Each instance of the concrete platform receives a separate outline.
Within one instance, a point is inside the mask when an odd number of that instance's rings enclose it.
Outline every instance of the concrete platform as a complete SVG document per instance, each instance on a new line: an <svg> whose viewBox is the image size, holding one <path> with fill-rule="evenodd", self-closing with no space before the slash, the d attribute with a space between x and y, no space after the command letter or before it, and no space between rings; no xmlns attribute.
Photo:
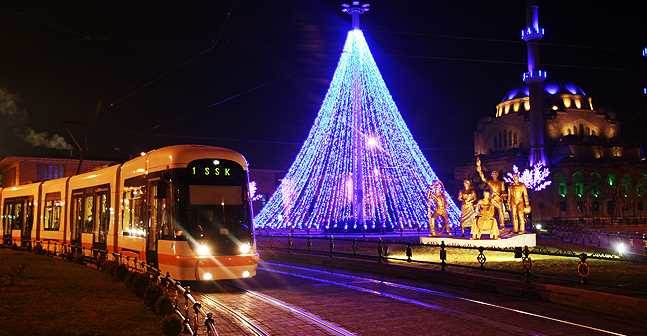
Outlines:
<svg viewBox="0 0 647 336"><path fill-rule="evenodd" d="M536 247L536 234L532 233L527 233L525 234L509 234L503 235L499 240L491 239L485 239L471 240L466 238L441 236L437 237L420 237L420 242L424 244L440 244L443 240L447 246L476 247L487 247L501 248L522 247L526 246L531 247Z"/></svg>

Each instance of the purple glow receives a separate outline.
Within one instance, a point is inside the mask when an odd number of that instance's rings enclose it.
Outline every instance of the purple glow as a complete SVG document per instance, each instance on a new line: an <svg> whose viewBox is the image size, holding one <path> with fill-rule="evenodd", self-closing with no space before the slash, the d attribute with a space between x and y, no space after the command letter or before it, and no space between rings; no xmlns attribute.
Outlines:
<svg viewBox="0 0 647 336"><path fill-rule="evenodd" d="M307 138L280 186L255 219L255 226L276 228L372 230L377 229L422 229L428 227L427 191L432 183L439 180L415 141L390 94L375 62L361 30L354 29L349 32L340 58L328 91ZM459 222L459 211L449 195L445 193L451 225L456 226Z"/></svg>
<svg viewBox="0 0 647 336"><path fill-rule="evenodd" d="M548 178L550 174L550 170L541 163L537 163L530 169L524 169L522 173L516 165L513 165L513 173L507 173L503 180L511 185L514 181L513 179L514 175L519 175L519 179L529 190L538 191L545 189L545 188L553 183Z"/></svg>
<svg viewBox="0 0 647 336"><path fill-rule="evenodd" d="M569 83L565 84L565 86L566 90L572 94L577 94L577 86L571 83Z"/></svg>
<svg viewBox="0 0 647 336"><path fill-rule="evenodd" d="M546 92L552 95L556 94L559 90L559 86L557 84L551 83L550 84L546 84L545 89Z"/></svg>

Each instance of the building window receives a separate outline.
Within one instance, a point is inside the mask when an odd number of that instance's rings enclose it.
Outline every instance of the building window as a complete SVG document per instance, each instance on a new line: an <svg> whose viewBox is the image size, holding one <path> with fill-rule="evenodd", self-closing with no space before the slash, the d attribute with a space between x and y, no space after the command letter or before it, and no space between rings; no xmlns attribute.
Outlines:
<svg viewBox="0 0 647 336"><path fill-rule="evenodd" d="M628 197L630 193L632 188L631 189L632 184L631 182L631 178L629 175L625 175L624 177L623 175L621 186L622 196L626 198Z"/></svg>
<svg viewBox="0 0 647 336"><path fill-rule="evenodd" d="M572 178L574 186L574 191L575 195L579 198L582 198L584 195L584 183L583 174L580 172L575 172L572 176Z"/></svg>
<svg viewBox="0 0 647 336"><path fill-rule="evenodd" d="M607 182L609 186L610 187L614 187L616 184L616 178L615 174L609 174L607 178Z"/></svg>
<svg viewBox="0 0 647 336"><path fill-rule="evenodd" d="M37 180L40 181L60 178L64 177L64 165L60 164L37 164Z"/></svg>
<svg viewBox="0 0 647 336"><path fill-rule="evenodd" d="M52 193L46 195L45 207L44 216L44 226L43 224L44 231L58 231L60 227L62 204L61 197L60 193Z"/></svg>

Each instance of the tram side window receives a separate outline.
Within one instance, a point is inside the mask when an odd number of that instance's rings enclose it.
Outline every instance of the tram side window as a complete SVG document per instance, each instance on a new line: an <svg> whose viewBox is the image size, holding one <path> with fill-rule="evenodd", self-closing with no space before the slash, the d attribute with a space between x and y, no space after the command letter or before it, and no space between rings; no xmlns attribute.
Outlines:
<svg viewBox="0 0 647 336"><path fill-rule="evenodd" d="M132 188L131 190L124 192L124 207L122 225L122 231L124 235L139 236L145 236L145 196L145 191L143 187L139 187L137 188Z"/></svg>
<svg viewBox="0 0 647 336"><path fill-rule="evenodd" d="M95 216L94 215L94 196L90 195L85 197L83 217L83 221L82 232L85 233L93 233L94 227Z"/></svg>
<svg viewBox="0 0 647 336"><path fill-rule="evenodd" d="M62 208L60 200L50 200L46 202L45 206L44 223L44 231L58 231L60 227L61 211Z"/></svg>

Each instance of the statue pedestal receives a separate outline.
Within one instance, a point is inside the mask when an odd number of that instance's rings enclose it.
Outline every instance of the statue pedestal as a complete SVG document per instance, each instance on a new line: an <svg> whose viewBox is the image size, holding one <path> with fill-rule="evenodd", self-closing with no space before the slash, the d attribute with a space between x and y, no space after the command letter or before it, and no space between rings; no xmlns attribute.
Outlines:
<svg viewBox="0 0 647 336"><path fill-rule="evenodd" d="M500 239L483 239L483 235L481 239L470 239L458 237L420 237L420 242L423 244L431 244L438 245L444 241L445 245L450 246L473 247L483 247L487 248L491 247L496 248L505 248L522 247L526 246L531 247L536 247L536 234L532 233L526 233L524 234L508 234L502 235Z"/></svg>

